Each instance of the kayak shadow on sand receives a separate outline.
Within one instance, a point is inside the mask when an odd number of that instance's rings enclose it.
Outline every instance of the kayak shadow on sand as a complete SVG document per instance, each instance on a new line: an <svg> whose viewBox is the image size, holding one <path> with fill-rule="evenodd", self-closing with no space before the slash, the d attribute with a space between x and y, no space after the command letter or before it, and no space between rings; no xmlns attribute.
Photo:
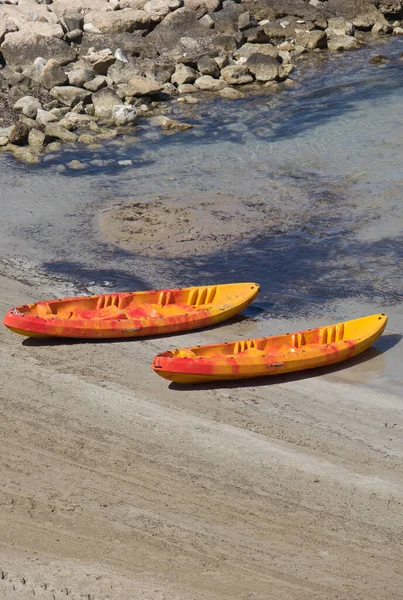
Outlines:
<svg viewBox="0 0 403 600"><path fill-rule="evenodd" d="M168 389L175 391L205 390L247 388L281 384L303 380L332 374L361 365L381 356L399 343L403 337L402 334L392 333L384 335L376 342L376 346L373 346L358 356L348 360L325 367L320 367L277 376L272 375L246 379L234 380L210 381L210 382L194 384L178 384L171 382ZM373 368L375 376L378 369Z"/></svg>

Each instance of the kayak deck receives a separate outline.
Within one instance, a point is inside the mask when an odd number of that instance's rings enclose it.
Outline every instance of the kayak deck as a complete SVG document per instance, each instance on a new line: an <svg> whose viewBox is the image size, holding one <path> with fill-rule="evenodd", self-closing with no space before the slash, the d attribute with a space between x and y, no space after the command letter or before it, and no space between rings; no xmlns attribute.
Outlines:
<svg viewBox="0 0 403 600"><path fill-rule="evenodd" d="M160 376L178 383L194 383L215 380L230 380L286 373L333 364L355 356L370 347L380 336L384 330L387 322L387 315L377 314L349 321L282 335L196 347L184 348L159 354L154 359L152 367Z"/></svg>
<svg viewBox="0 0 403 600"><path fill-rule="evenodd" d="M247 283L218 285L165 290L108 294L51 300L20 306L8 312L3 323L14 332L33 337L45 336L91 338L113 338L163 334L211 325L237 314L252 302L260 289L256 283Z"/></svg>

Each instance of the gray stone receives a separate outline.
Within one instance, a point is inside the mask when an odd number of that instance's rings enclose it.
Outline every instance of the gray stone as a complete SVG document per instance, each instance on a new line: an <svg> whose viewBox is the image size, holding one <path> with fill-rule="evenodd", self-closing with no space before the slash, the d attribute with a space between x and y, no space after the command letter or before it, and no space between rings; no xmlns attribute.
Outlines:
<svg viewBox="0 0 403 600"><path fill-rule="evenodd" d="M374 25L371 30L371 33L378 35L383 35L391 33L393 30L393 28L384 17L380 17L380 18Z"/></svg>
<svg viewBox="0 0 403 600"><path fill-rule="evenodd" d="M160 93L162 90L162 85L158 82L154 80L139 76L135 76L130 79L127 84L123 84L125 97L130 97L150 95L154 95Z"/></svg>
<svg viewBox="0 0 403 600"><path fill-rule="evenodd" d="M116 126L125 126L134 124L137 118L137 112L135 107L131 105L124 105L120 104L113 107L112 113L112 117L113 121Z"/></svg>
<svg viewBox="0 0 403 600"><path fill-rule="evenodd" d="M158 23L162 21L170 12L170 8L166 0L150 0L146 2L143 8L149 15L150 19L153 23Z"/></svg>
<svg viewBox="0 0 403 600"><path fill-rule="evenodd" d="M21 123L17 123L12 126L8 138L10 143L17 145L22 145L26 144L28 140L29 130L25 124Z"/></svg>
<svg viewBox="0 0 403 600"><path fill-rule="evenodd" d="M38 78L39 83L44 87L49 90L56 86L63 86L68 80L67 76L62 68L58 62L54 59L50 59L41 71Z"/></svg>
<svg viewBox="0 0 403 600"><path fill-rule="evenodd" d="M249 58L253 54L257 53L263 54L277 58L279 55L279 51L277 47L271 44L260 44L258 45L250 43L246 43L237 50L234 55L235 59L245 58Z"/></svg>
<svg viewBox="0 0 403 600"><path fill-rule="evenodd" d="M194 85L190 84L181 84L183 85L179 85L177 89L180 94L190 94L198 92L198 90Z"/></svg>
<svg viewBox="0 0 403 600"><path fill-rule="evenodd" d="M233 99L238 99L243 97L243 94L237 90L233 88L229 87L226 87L219 91L219 95L224 99L235 100Z"/></svg>
<svg viewBox="0 0 403 600"><path fill-rule="evenodd" d="M174 73L171 78L171 82L177 85L188 83L192 83L196 80L199 75L197 71L190 67L186 66L183 64L178 64Z"/></svg>
<svg viewBox="0 0 403 600"><path fill-rule="evenodd" d="M33 129L29 132L28 139L28 144L32 146L41 146L45 145L45 134L41 131L37 129Z"/></svg>
<svg viewBox="0 0 403 600"><path fill-rule="evenodd" d="M46 111L47 110L38 109L36 117L36 120L39 125L45 125L48 123L55 122L58 120L57 117L50 112Z"/></svg>
<svg viewBox="0 0 403 600"><path fill-rule="evenodd" d="M353 35L354 31L354 27L352 22L347 20L341 17L328 18L328 26L326 32L329 36L336 35Z"/></svg>
<svg viewBox="0 0 403 600"><path fill-rule="evenodd" d="M70 31L71 32L75 30L81 30L83 29L84 21L84 16L80 13L66 13L68 14L64 14L63 20L69 32Z"/></svg>
<svg viewBox="0 0 403 600"><path fill-rule="evenodd" d="M235 53L238 47L238 44L236 39L234 36L219 34L212 40L212 44L214 48L221 52Z"/></svg>
<svg viewBox="0 0 403 600"><path fill-rule="evenodd" d="M78 136L70 131L69 131L59 124L50 123L46 125L45 129L45 133L48 138L55 138L67 142L74 142L78 140Z"/></svg>
<svg viewBox="0 0 403 600"><path fill-rule="evenodd" d="M38 125L35 119L33 119L21 114L19 117L19 122L25 124L28 128L30 131L32 128L36 128Z"/></svg>
<svg viewBox="0 0 403 600"><path fill-rule="evenodd" d="M37 57L42 57L47 60L54 58L60 64L66 64L76 59L77 52L64 41L58 38L46 37L37 34L18 31L16 32L7 34L1 48L2 53L7 64L12 65L32 65L34 61Z"/></svg>
<svg viewBox="0 0 403 600"><path fill-rule="evenodd" d="M238 18L238 29L241 31L248 29L257 25L256 20L252 17L250 12L246 10L246 12L240 14Z"/></svg>
<svg viewBox="0 0 403 600"><path fill-rule="evenodd" d="M184 131L189 129L193 127L193 125L175 120L168 117L162 117L161 124L162 129L168 131Z"/></svg>
<svg viewBox="0 0 403 600"><path fill-rule="evenodd" d="M250 29L244 32L245 37L247 42L256 44L269 43L271 42L271 38L264 30L261 26L259 26Z"/></svg>
<svg viewBox="0 0 403 600"><path fill-rule="evenodd" d="M67 106L74 106L79 102L88 100L91 96L90 92L86 91L81 88L70 86L55 86L51 91L51 96L56 99L61 103Z"/></svg>
<svg viewBox="0 0 403 600"><path fill-rule="evenodd" d="M84 88L94 93L107 86L107 78L101 75L99 75L90 81L84 84Z"/></svg>
<svg viewBox="0 0 403 600"><path fill-rule="evenodd" d="M80 44L83 38L83 31L79 29L74 29L74 30L67 32L66 36L65 36L67 41L72 42L70 43Z"/></svg>
<svg viewBox="0 0 403 600"><path fill-rule="evenodd" d="M16 102L13 107L15 111L19 112L28 117L33 119L36 118L37 111L42 108L40 101L36 98L32 96L25 96Z"/></svg>
<svg viewBox="0 0 403 600"><path fill-rule="evenodd" d="M150 17L148 13L143 10L129 10L104 12L96 11L92 11L86 14L84 20L85 25L91 24L102 33L113 33L132 32L136 30L147 29L150 23Z"/></svg>
<svg viewBox="0 0 403 600"><path fill-rule="evenodd" d="M238 85L250 83L253 81L253 78L246 66L236 65L225 67L221 72L221 78L227 83L231 85Z"/></svg>
<svg viewBox="0 0 403 600"><path fill-rule="evenodd" d="M89 82L95 78L95 71L91 69L87 69L83 68L84 69L74 69L68 73L68 81L71 86L80 87L84 87L85 84Z"/></svg>
<svg viewBox="0 0 403 600"><path fill-rule="evenodd" d="M328 39L327 44L329 50L336 51L343 51L357 49L361 47L361 43L354 37L345 35L343 36L334 36Z"/></svg>
<svg viewBox="0 0 403 600"><path fill-rule="evenodd" d="M9 137L1 136L0 134L0 147L3 147L7 145L9 141L8 138Z"/></svg>
<svg viewBox="0 0 403 600"><path fill-rule="evenodd" d="M197 63L197 68L201 75L209 75L213 77L218 78L220 74L220 70L216 61L212 58L208 56L202 56Z"/></svg>
<svg viewBox="0 0 403 600"><path fill-rule="evenodd" d="M196 80L194 85L200 90L207 91L218 91L224 88L227 85L221 80L215 79L208 75L203 75Z"/></svg>
<svg viewBox="0 0 403 600"><path fill-rule="evenodd" d="M113 110L116 105L121 105L121 98L112 90L108 88L104 88L97 92L92 94L92 100L96 116L102 119L112 119Z"/></svg>
<svg viewBox="0 0 403 600"><path fill-rule="evenodd" d="M312 50L318 48L322 49L327 47L327 35L325 31L319 30L315 30L311 31L308 31L298 34L295 39L296 44L308 49L308 50Z"/></svg>
<svg viewBox="0 0 403 600"><path fill-rule="evenodd" d="M210 15L206 14L201 18L199 19L199 23L204 26L212 29L214 26L214 21L211 17Z"/></svg>
<svg viewBox="0 0 403 600"><path fill-rule="evenodd" d="M257 53L250 56L247 60L245 64L249 70L255 77L257 81L263 82L267 82L280 79L282 75L282 70L281 66L276 59L270 56Z"/></svg>

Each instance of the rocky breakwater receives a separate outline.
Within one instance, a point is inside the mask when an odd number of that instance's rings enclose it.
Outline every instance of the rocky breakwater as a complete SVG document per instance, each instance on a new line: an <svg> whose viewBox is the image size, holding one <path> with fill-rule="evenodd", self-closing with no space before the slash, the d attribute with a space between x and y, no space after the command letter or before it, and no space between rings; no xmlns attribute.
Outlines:
<svg viewBox="0 0 403 600"><path fill-rule="evenodd" d="M258 86L273 89L292 83L290 76L300 56L307 52L352 50L363 46L367 35L403 34L403 0L196 0L0 0L0 148L27 162L36 163L44 150L57 150L63 142L74 144L96 144L132 127L139 117L154 115L154 121L169 131L182 130L191 126L166 116L176 102L194 103L207 94L218 94L227 99L236 99ZM155 119L156 110L166 114Z"/></svg>

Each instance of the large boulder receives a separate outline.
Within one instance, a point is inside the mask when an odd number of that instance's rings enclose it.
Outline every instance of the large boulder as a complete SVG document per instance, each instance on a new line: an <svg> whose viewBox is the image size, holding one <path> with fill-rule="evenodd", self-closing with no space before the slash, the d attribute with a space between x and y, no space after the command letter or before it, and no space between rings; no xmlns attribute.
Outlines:
<svg viewBox="0 0 403 600"><path fill-rule="evenodd" d="M216 34L210 29L201 25L198 21L195 13L184 8L181 8L169 14L145 39L154 44L159 50L160 54L172 52L176 49L178 53L183 52L190 56L195 56L198 58L204 54L209 54L211 51L211 40Z"/></svg>
<svg viewBox="0 0 403 600"><path fill-rule="evenodd" d="M132 32L136 30L148 29L150 21L150 17L148 13L142 10L126 10L122 11L116 11L102 12L94 11L90 12L85 16L84 25L91 24L101 32L104 33L113 33Z"/></svg>
<svg viewBox="0 0 403 600"><path fill-rule="evenodd" d="M13 107L16 112L19 112L29 118L34 119L36 118L38 110L42 109L40 101L36 98L32 96L25 96L16 102Z"/></svg>
<svg viewBox="0 0 403 600"><path fill-rule="evenodd" d="M319 9L313 6L309 3L303 0L243 0L242 4L245 10L249 10L258 20L267 19L271 21L289 16L294 16L303 19L314 21L320 13Z"/></svg>
<svg viewBox="0 0 403 600"><path fill-rule="evenodd" d="M121 92L124 97L135 97L149 95L154 95L160 93L163 89L163 85L155 80L140 76L135 76L130 79L126 84L122 84L118 87L118 91Z"/></svg>
<svg viewBox="0 0 403 600"><path fill-rule="evenodd" d="M78 53L63 40L52 37L45 37L35 33L28 33L19 31L7 34L1 48L2 53L7 64L23 66L33 64L34 60L40 56L47 60L53 58L60 64L67 64L75 60Z"/></svg>
<svg viewBox="0 0 403 600"><path fill-rule="evenodd" d="M181 63L178 64L174 73L171 78L171 82L178 85L189 83L192 83L199 77L199 73L194 69Z"/></svg>
<svg viewBox="0 0 403 600"><path fill-rule="evenodd" d="M77 68L79 69L74 69L68 73L68 81L71 86L80 87L84 87L85 84L89 82L95 78L96 74L94 70L89 68Z"/></svg>
<svg viewBox="0 0 403 600"><path fill-rule="evenodd" d="M257 81L262 82L277 81L284 78L283 68L276 59L271 56L255 53L248 58L245 65L254 76Z"/></svg>
<svg viewBox="0 0 403 600"><path fill-rule="evenodd" d="M296 36L295 41L296 44L305 48L312 50L318 48L323 49L327 47L327 35L325 31L319 30L313 30L300 33Z"/></svg>
<svg viewBox="0 0 403 600"><path fill-rule="evenodd" d="M221 0L184 0L183 2L184 8L191 11L195 13L195 14L198 19L207 14L212 13L218 9L221 3Z"/></svg>
<svg viewBox="0 0 403 600"><path fill-rule="evenodd" d="M58 62L54 59L50 59L41 71L38 78L39 83L44 87L49 90L56 86L62 86L67 83L68 79L63 69Z"/></svg>
<svg viewBox="0 0 403 600"><path fill-rule="evenodd" d="M362 44L358 41L355 37L346 35L341 35L339 36L333 36L327 40L327 45L329 50L336 51L343 51L356 49L360 48Z"/></svg>
<svg viewBox="0 0 403 600"><path fill-rule="evenodd" d="M234 56L237 60L241 58L249 58L253 54L257 52L276 58L279 56L279 51L277 47L271 44L261 44L257 45L253 43L246 43L237 50L234 54Z"/></svg>
<svg viewBox="0 0 403 600"><path fill-rule="evenodd" d="M211 16L214 22L214 28L217 32L229 35L234 35L238 30L238 21L239 17L244 11L242 5L233 4L229 4L221 10L214 13Z"/></svg>
<svg viewBox="0 0 403 600"><path fill-rule="evenodd" d="M95 116L99 117L102 119L110 120L112 118L113 112L114 107L122 104L121 98L112 90L108 88L104 88L99 91L92 94L92 102L94 106Z"/></svg>
<svg viewBox="0 0 403 600"><path fill-rule="evenodd" d="M38 21L28 22L21 25L20 31L30 34L36 34L40 35L44 37L48 37L63 38L64 33L61 25Z"/></svg>
<svg viewBox="0 0 403 600"><path fill-rule="evenodd" d="M80 102L88 101L92 93L77 87L71 86L57 86L51 89L51 93L52 97L58 100L62 104L69 106L74 106Z"/></svg>
<svg viewBox="0 0 403 600"><path fill-rule="evenodd" d="M253 80L253 78L249 71L247 67L240 65L232 65L224 68L221 72L221 78L227 83L231 85L237 85L251 83Z"/></svg>
<svg viewBox="0 0 403 600"><path fill-rule="evenodd" d="M169 0L148 0L144 6L144 10L149 16L150 20L154 23L159 23L170 13Z"/></svg>

